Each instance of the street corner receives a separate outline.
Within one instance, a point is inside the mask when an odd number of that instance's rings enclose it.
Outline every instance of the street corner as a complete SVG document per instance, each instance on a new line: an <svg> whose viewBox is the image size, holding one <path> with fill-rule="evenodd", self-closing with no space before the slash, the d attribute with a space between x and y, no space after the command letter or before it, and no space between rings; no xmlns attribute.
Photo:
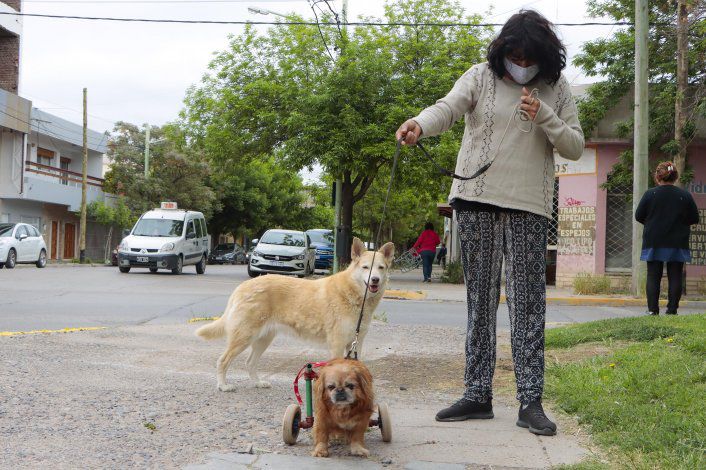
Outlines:
<svg viewBox="0 0 706 470"><path fill-rule="evenodd" d="M384 296L385 299L406 300L425 300L427 297L427 292L420 290L413 290L391 289L386 289Z"/></svg>

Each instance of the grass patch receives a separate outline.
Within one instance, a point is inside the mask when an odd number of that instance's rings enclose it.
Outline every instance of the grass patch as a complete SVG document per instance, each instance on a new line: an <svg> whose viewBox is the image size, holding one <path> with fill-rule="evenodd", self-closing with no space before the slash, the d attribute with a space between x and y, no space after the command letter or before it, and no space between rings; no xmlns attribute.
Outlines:
<svg viewBox="0 0 706 470"><path fill-rule="evenodd" d="M706 355L704 343L706 336L706 314L676 317L646 317L600 321L571 326L547 331L547 348L581 348L581 343L600 342L614 345L612 352L574 362L548 362L546 396L589 428L597 443L609 450L611 467L648 468L706 468ZM586 467L571 468L597 468L588 462Z"/></svg>
<svg viewBox="0 0 706 470"><path fill-rule="evenodd" d="M446 267L440 279L443 283L464 284L464 278L462 264L460 261L452 261L447 263Z"/></svg>
<svg viewBox="0 0 706 470"><path fill-rule="evenodd" d="M610 277L603 275L595 275L588 273L579 273L573 280L573 286L575 294L584 295L607 294L612 294L611 282Z"/></svg>

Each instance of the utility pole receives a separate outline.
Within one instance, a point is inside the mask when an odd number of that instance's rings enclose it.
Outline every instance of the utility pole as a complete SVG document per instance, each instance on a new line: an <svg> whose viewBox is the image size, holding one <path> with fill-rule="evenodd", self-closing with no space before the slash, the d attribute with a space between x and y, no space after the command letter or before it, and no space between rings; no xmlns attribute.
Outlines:
<svg viewBox="0 0 706 470"><path fill-rule="evenodd" d="M343 232L342 234L341 220L342 180L337 179L335 183L335 200L334 219L335 223L334 238L334 253L333 274L337 273L339 270L339 254L342 249L340 245L347 242L348 237ZM348 0L343 0L342 7L342 15L344 36L347 33L347 29L346 25L347 21ZM343 47L343 41L341 45Z"/></svg>
<svg viewBox="0 0 706 470"><path fill-rule="evenodd" d="M687 0L677 0L677 63L676 82L677 86L675 102L675 139L677 146L677 152L674 157L674 163L676 168L680 175L684 173L687 149L686 140L683 135L686 118L685 106L684 105L687 93L688 73L688 54L687 50L688 44L688 9ZM677 184L683 187L683 183L679 182Z"/></svg>
<svg viewBox="0 0 706 470"><path fill-rule="evenodd" d="M81 203L80 226L80 238L79 243L80 255L79 260L81 264L85 263L86 238L87 194L87 160L88 156L87 135L87 88L83 88L83 148L82 171L82 196Z"/></svg>
<svg viewBox="0 0 706 470"><path fill-rule="evenodd" d="M648 24L648 0L635 0L635 44L634 137L633 160L633 215L638 204L647 187L648 159ZM635 221L633 216L632 245L632 292L636 297L639 292L643 269L640 259L642 239L642 225Z"/></svg>
<svg viewBox="0 0 706 470"><path fill-rule="evenodd" d="M149 176L149 170L150 148L150 125L147 123L145 133L145 140L144 163L144 177L147 179Z"/></svg>

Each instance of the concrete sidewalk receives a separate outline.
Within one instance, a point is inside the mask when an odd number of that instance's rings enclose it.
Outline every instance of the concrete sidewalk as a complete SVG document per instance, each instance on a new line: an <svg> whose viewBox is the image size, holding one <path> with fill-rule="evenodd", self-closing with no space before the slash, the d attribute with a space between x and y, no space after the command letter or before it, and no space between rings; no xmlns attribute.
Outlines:
<svg viewBox="0 0 706 470"><path fill-rule="evenodd" d="M453 302L466 302L466 290L464 284L451 284L443 283L437 279L433 279L431 283L423 283L421 268L404 273L397 271L391 273L388 288L385 294L385 298L415 300L423 300ZM552 286L547 286L547 304L586 306L610 306L614 307L633 306L646 306L646 299L623 295L598 295L592 296L575 294L571 288L559 288ZM689 300L687 296L680 302L681 306L687 307L706 308L706 300ZM500 303L506 302L504 285L502 285ZM434 265L435 274L441 270L438 266ZM660 305L666 305L666 300L660 300Z"/></svg>

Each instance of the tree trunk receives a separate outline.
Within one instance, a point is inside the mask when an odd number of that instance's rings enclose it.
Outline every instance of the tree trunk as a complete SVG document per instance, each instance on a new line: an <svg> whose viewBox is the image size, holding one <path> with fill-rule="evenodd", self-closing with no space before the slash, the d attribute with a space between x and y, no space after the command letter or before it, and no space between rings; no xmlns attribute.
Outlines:
<svg viewBox="0 0 706 470"><path fill-rule="evenodd" d="M684 172L686 163L687 143L684 134L684 127L686 119L685 105L684 104L687 91L688 75L688 55L687 51L688 43L687 35L688 27L688 13L687 0L678 0L677 13L677 86L675 104L675 139L677 147L677 151L673 159L676 169L681 176ZM676 184L683 186L681 181Z"/></svg>
<svg viewBox="0 0 706 470"><path fill-rule="evenodd" d="M342 240L341 242L345 248L344 251L345 255L341 257L341 263L350 263L350 249L352 242L353 209L354 203L354 196L355 185L350 181L350 177L346 177L343 181L342 188L341 213Z"/></svg>

